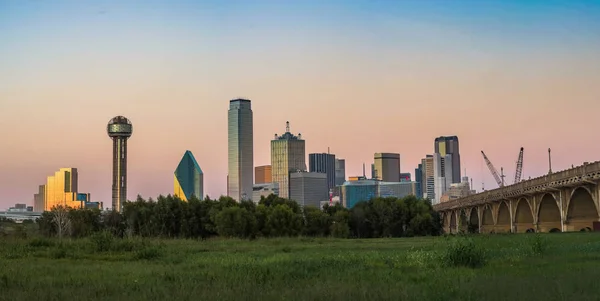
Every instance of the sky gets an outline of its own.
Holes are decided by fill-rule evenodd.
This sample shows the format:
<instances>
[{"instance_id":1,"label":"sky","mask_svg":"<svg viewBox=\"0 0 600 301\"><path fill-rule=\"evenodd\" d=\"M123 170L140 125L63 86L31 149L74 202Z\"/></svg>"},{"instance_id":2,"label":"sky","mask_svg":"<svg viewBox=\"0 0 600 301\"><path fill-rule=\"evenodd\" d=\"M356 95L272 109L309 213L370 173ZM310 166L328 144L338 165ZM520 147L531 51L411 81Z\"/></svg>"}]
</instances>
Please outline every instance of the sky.
<instances>
[{"instance_id":1,"label":"sky","mask_svg":"<svg viewBox=\"0 0 600 301\"><path fill-rule=\"evenodd\" d=\"M230 98L251 98L254 117L254 166L270 164L270 139L285 131L285 121L290 121L292 133L302 133L308 153L330 151L346 161L346 176L361 175L363 162L369 167L375 152L401 153L401 172L413 172L420 159L433 152L435 136L458 135L462 165L477 190L497 187L480 154L483 149L497 169L503 168L511 183L520 146L524 148L523 178L536 177L548 172L548 148L552 148L552 169L556 171L600 159L600 147L596 126L600 110L600 1L512 1L383 0L279 1L76 1L0 0L0 187L0 210L17 203L32 203L38 186L61 167L78 167L80 192L90 192L93 201L111 202L111 142L106 133L106 123L117 114L130 118L134 129L128 144L128 198L173 194L173 172L186 150L191 150L204 172L204 191L213 198L226 193L227 159L227 112Z\"/></svg>"}]
</instances>

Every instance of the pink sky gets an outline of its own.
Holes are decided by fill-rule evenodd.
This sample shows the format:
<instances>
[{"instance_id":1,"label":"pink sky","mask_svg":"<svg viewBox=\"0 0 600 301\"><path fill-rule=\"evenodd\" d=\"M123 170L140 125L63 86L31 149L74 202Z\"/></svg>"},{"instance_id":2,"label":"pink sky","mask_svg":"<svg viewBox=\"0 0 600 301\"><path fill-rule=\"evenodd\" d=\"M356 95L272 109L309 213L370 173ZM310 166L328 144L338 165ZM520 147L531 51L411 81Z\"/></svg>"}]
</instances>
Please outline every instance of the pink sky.
<instances>
[{"instance_id":1,"label":"pink sky","mask_svg":"<svg viewBox=\"0 0 600 301\"><path fill-rule=\"evenodd\" d=\"M4 54L0 65L0 95L0 209L21 201L30 204L39 184L61 167L76 167L79 171L79 191L91 193L92 199L109 205L111 192L111 142L106 133L106 123L115 115L124 115L132 121L134 130L129 143L128 198L173 193L173 172L185 150L191 150L204 172L205 190L212 198L226 193L228 100L239 97L251 98L254 115L254 166L270 164L270 138L285 131L285 121L290 121L293 133L301 132L306 142L306 153L330 151L346 160L347 176L362 174L362 164L366 162L368 171L375 152L400 152L402 172L412 172L425 155L433 152L434 137L453 134L459 136L462 165L480 190L483 178L488 189L496 186L479 153L483 149L497 168L504 167L508 181L512 182L519 147L525 147L523 178L534 177L547 172L547 147L553 148L553 170L600 159L600 148L595 127L600 111L600 66L598 38L589 47L553 48L536 47L524 49L514 45L498 46L482 38L478 39L452 27L414 22L411 27L421 34L416 41L427 46L421 49L406 49L402 37L417 38L414 31L401 33L402 23L391 22L381 29L397 35L393 41L355 31L343 33L332 30L288 33L290 38L275 31L261 33L278 37L264 46L262 39L246 49L215 48L216 42L161 36L154 40L167 43L169 47L148 47L147 36L132 44L85 44L70 35L78 49L69 52L57 44L47 44L56 36L12 41L14 52ZM229 44L247 45L252 37L242 34L227 37ZM38 49L39 55L28 56L26 64L18 49Z\"/></svg>"}]
</instances>

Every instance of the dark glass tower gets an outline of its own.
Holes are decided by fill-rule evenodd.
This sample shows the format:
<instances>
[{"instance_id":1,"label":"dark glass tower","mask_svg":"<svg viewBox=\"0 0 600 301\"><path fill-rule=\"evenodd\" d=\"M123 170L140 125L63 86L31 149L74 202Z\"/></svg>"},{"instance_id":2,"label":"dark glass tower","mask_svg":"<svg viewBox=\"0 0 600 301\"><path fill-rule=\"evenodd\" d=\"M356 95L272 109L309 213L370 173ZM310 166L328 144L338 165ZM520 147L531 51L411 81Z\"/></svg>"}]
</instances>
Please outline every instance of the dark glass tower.
<instances>
[{"instance_id":1,"label":"dark glass tower","mask_svg":"<svg viewBox=\"0 0 600 301\"><path fill-rule=\"evenodd\" d=\"M107 128L108 135L113 141L113 161L112 184L112 210L120 212L124 203L127 199L127 140L132 134L132 124L128 119L122 116L117 116L109 121Z\"/></svg>"},{"instance_id":2,"label":"dark glass tower","mask_svg":"<svg viewBox=\"0 0 600 301\"><path fill-rule=\"evenodd\" d=\"M335 175L336 167L336 160L335 155L326 153L313 153L309 155L309 171L312 172L325 173L327 176L328 189L330 190L335 188L336 184L335 182L336 178L336 173Z\"/></svg>"}]
</instances>

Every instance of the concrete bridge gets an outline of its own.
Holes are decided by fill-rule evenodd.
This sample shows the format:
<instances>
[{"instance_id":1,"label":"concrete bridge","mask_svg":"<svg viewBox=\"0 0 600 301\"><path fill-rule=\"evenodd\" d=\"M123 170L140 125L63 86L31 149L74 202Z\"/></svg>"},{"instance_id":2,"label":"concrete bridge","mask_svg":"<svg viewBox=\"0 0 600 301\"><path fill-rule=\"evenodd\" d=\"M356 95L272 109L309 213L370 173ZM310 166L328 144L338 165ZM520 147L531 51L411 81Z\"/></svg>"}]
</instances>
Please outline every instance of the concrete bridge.
<instances>
[{"instance_id":1,"label":"concrete bridge","mask_svg":"<svg viewBox=\"0 0 600 301\"><path fill-rule=\"evenodd\" d=\"M511 233L539 232L592 231L594 227L599 228L600 214L600 161L592 163L585 163L580 166L510 185L442 203L433 206L436 211L440 212L446 233L455 233L459 231L489 233L513 232Z\"/></svg>"}]
</instances>

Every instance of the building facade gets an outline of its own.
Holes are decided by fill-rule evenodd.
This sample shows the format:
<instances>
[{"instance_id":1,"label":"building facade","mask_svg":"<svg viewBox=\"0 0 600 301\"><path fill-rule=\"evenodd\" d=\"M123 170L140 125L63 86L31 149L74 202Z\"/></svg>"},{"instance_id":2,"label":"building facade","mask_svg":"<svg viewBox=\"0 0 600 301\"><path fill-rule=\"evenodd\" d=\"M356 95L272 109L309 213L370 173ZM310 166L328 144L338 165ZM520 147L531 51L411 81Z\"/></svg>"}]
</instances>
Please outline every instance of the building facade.
<instances>
[{"instance_id":1,"label":"building facade","mask_svg":"<svg viewBox=\"0 0 600 301\"><path fill-rule=\"evenodd\" d=\"M267 197L272 194L279 196L279 185L276 183L263 183L261 184L255 184L253 188L252 201L257 204L259 203L262 197Z\"/></svg>"},{"instance_id":2,"label":"building facade","mask_svg":"<svg viewBox=\"0 0 600 301\"><path fill-rule=\"evenodd\" d=\"M435 197L434 163L433 155L426 155L421 164L423 168L422 175L423 198L428 199L433 201Z\"/></svg>"},{"instance_id":3,"label":"building facade","mask_svg":"<svg viewBox=\"0 0 600 301\"><path fill-rule=\"evenodd\" d=\"M452 167L452 155L448 154L444 156L438 153L433 154L434 168L434 185L435 189L434 196L432 204L436 204L440 203L441 198L444 193L449 189L452 183L453 170Z\"/></svg>"},{"instance_id":4,"label":"building facade","mask_svg":"<svg viewBox=\"0 0 600 301\"><path fill-rule=\"evenodd\" d=\"M367 201L373 198L377 197L377 185L378 181L374 180L368 180L364 180L348 181L343 184L341 188L340 198L343 206L346 208L352 208L358 203L362 201Z\"/></svg>"},{"instance_id":5,"label":"building facade","mask_svg":"<svg viewBox=\"0 0 600 301\"><path fill-rule=\"evenodd\" d=\"M39 185L38 188L38 193L34 194L34 211L37 212L42 212L45 210L46 190L46 185Z\"/></svg>"},{"instance_id":6,"label":"building facade","mask_svg":"<svg viewBox=\"0 0 600 301\"><path fill-rule=\"evenodd\" d=\"M174 173L174 195L178 197L182 200L187 201L194 196L198 199L202 199L204 195L203 186L203 172L196 160L191 151L187 150L184 154Z\"/></svg>"},{"instance_id":7,"label":"building facade","mask_svg":"<svg viewBox=\"0 0 600 301\"><path fill-rule=\"evenodd\" d=\"M301 206L312 206L319 207L322 201L329 200L328 185L328 179L326 173L312 172L292 172L290 175L290 199L296 201Z\"/></svg>"},{"instance_id":8,"label":"building facade","mask_svg":"<svg viewBox=\"0 0 600 301\"><path fill-rule=\"evenodd\" d=\"M255 167L255 184L260 184L271 183L272 179L272 169L271 165L265 165L263 166L259 166Z\"/></svg>"},{"instance_id":9,"label":"building facade","mask_svg":"<svg viewBox=\"0 0 600 301\"><path fill-rule=\"evenodd\" d=\"M305 141L302 138L301 134L296 135L290 134L289 122L286 122L286 131L283 135L279 136L276 133L274 140L271 141L271 151L272 183L279 183L279 196L283 198L289 198L290 190L289 181L291 172L306 171Z\"/></svg>"},{"instance_id":10,"label":"building facade","mask_svg":"<svg viewBox=\"0 0 600 301\"><path fill-rule=\"evenodd\" d=\"M434 145L435 153L439 153L443 157L449 154L452 156L452 162L447 163L451 166L452 170L451 183L461 183L461 169L459 147L459 141L457 136L443 136L435 138Z\"/></svg>"},{"instance_id":11,"label":"building facade","mask_svg":"<svg viewBox=\"0 0 600 301\"><path fill-rule=\"evenodd\" d=\"M337 186L344 185L342 184L346 181L345 164L345 159L335 159L335 178L336 176L335 185Z\"/></svg>"},{"instance_id":12,"label":"building facade","mask_svg":"<svg viewBox=\"0 0 600 301\"><path fill-rule=\"evenodd\" d=\"M379 182L377 185L377 197L391 197L402 198L411 195L416 195L416 182L405 181L407 182Z\"/></svg>"},{"instance_id":13,"label":"building facade","mask_svg":"<svg viewBox=\"0 0 600 301\"><path fill-rule=\"evenodd\" d=\"M336 160L334 154L322 153L314 153L309 155L309 171L314 172L325 173L327 177L328 191L332 191L336 185Z\"/></svg>"},{"instance_id":14,"label":"building facade","mask_svg":"<svg viewBox=\"0 0 600 301\"><path fill-rule=\"evenodd\" d=\"M409 173L400 173L399 178L400 176L400 182L411 182L411 174Z\"/></svg>"},{"instance_id":15,"label":"building facade","mask_svg":"<svg viewBox=\"0 0 600 301\"><path fill-rule=\"evenodd\" d=\"M415 170L415 176L416 188L415 195L419 198L423 198L423 185L422 187L423 179L423 164L421 163L422 164L418 164L418 166Z\"/></svg>"},{"instance_id":16,"label":"building facade","mask_svg":"<svg viewBox=\"0 0 600 301\"><path fill-rule=\"evenodd\" d=\"M253 113L251 107L251 101L246 99L235 99L230 101L228 116L228 187L227 191L229 196L238 201L246 199L251 199L253 191L254 172L253 153Z\"/></svg>"},{"instance_id":17,"label":"building facade","mask_svg":"<svg viewBox=\"0 0 600 301\"><path fill-rule=\"evenodd\" d=\"M400 154L394 153L374 153L374 165L375 169L374 172L376 176L374 179L387 182L400 182Z\"/></svg>"},{"instance_id":18,"label":"building facade","mask_svg":"<svg viewBox=\"0 0 600 301\"><path fill-rule=\"evenodd\" d=\"M48 211L57 206L64 206L72 208L77 208L81 207L81 202L77 201L78 181L78 173L77 168L61 168L52 176L48 176L45 192L45 198L44 211Z\"/></svg>"}]
</instances>

